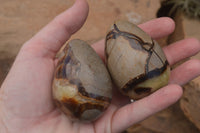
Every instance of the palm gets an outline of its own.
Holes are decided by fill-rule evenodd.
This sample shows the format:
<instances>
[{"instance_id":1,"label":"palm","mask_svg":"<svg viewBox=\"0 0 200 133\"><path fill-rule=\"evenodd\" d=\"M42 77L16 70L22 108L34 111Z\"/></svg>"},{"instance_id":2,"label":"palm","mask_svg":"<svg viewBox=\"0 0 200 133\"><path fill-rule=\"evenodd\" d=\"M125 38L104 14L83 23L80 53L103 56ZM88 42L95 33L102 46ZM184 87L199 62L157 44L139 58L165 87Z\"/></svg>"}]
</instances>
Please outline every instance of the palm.
<instances>
[{"instance_id":1,"label":"palm","mask_svg":"<svg viewBox=\"0 0 200 133\"><path fill-rule=\"evenodd\" d=\"M20 61L15 63L16 68L20 68L23 72L20 76L24 79L23 88L18 88L19 90L29 88L26 93L32 94L32 99L29 94L27 98L21 90L19 95L11 98L16 101L21 101L17 107L16 107L16 103L11 103L6 106L7 110L11 110L15 115L16 119L21 119L17 122L18 126L24 125L24 123L28 124L32 124L32 128L30 129L25 128L20 130L19 132L26 132L26 130L35 132L39 133L39 131L44 132L51 132L57 130L57 132L61 132L68 131L72 133L74 128L75 133L77 129L81 130L87 127L87 131L83 130L86 132L91 131L91 133L94 132L95 125L103 125L108 126L111 124L105 124L105 121L110 122L113 114L116 110L118 108L116 104L111 105L107 111L108 113L103 116L100 120L96 121L97 124L93 123L87 124L89 123L73 123L55 107L52 100L51 91L51 86L53 74L54 73L55 63L54 59L44 58L29 57L29 55L22 55L26 58L20 58ZM114 98L113 103L118 103L120 103L115 101L118 100ZM19 111L13 112L13 108L18 108L14 110L21 110ZM18 85L18 80L14 82ZM103 128L108 129L111 127L104 127ZM13 128L12 130L16 131L17 129ZM25 51L21 53L26 54ZM26 69L30 67L32 69ZM23 65L20 63L23 62ZM35 54L37 53L32 53ZM11 72L12 74L12 69Z\"/></svg>"},{"instance_id":2,"label":"palm","mask_svg":"<svg viewBox=\"0 0 200 133\"><path fill-rule=\"evenodd\" d=\"M25 88L29 88L30 91L25 92L33 95L33 98L27 97L28 101L28 102L24 99L26 99L23 93L22 96L13 97L13 100L18 101L23 101L23 105L21 102L21 106L16 107L19 108L21 112L15 112L18 114L14 117L23 118L22 124L24 124L24 121L28 122L30 119L34 119L36 122L33 126L35 128L31 129L31 130L39 132L39 131L44 132L53 130L54 131L58 129L62 131L68 130L72 133L72 128L70 129L71 126L75 124L76 130L79 129L84 128L86 125L89 131L94 132L94 127L95 123L73 123L55 107L54 106L52 99L51 92L51 87L53 75L54 73L55 63L54 59L44 58L29 58L27 54L24 59L21 58L20 62L24 62L22 67L20 63L19 65L20 69L25 70L29 70L27 71L23 71L25 78L23 86ZM105 121L110 122L113 114L117 109L122 102L124 100L120 99L117 99L114 95L114 99L112 103L112 104L107 111L107 112L111 112L106 114L99 120L95 122L97 126L103 124L108 126L111 124L105 124ZM11 103L12 104L7 106L9 111L15 105ZM40 122L41 120L43 126L39 125L38 124L37 122ZM128 100L122 96L120 97L126 100ZM30 79L30 81L27 73L29 73ZM108 129L111 127L103 127ZM17 66L19 64L14 64ZM25 69L27 68L32 68L30 69ZM17 85L17 81L15 81L16 83ZM20 122L17 123L20 124ZM40 91L43 90L45 91ZM45 117L46 119L43 118ZM119 94L118 97L119 98Z\"/></svg>"},{"instance_id":3,"label":"palm","mask_svg":"<svg viewBox=\"0 0 200 133\"><path fill-rule=\"evenodd\" d=\"M52 98L51 87L55 66L55 55L62 45L69 39L70 35L77 31L81 27L85 20L88 12L88 8L86 2L83 0L77 0L76 4L70 9L61 14L29 41L24 44L0 90L0 132L13 132L18 133L29 132L44 133L52 132L56 133L69 132L71 133L76 132L85 132L89 133L96 132L120 132L131 125L138 122L155 113L165 108L178 100L182 93L181 85L196 77L200 74L199 68L200 64L198 60L191 60L183 64L172 71L169 85L159 90L155 93L143 99L130 104L129 103L128 99L122 96L116 91L114 91L114 95L112 103L103 115L97 120L91 123L72 122L54 106ZM163 49L169 62L171 65L198 52L200 48L199 42L194 39L185 39ZM167 35L173 32L174 24L169 18L160 18L162 19L153 20L139 26L154 38L159 38ZM104 50L103 40L93 45L93 47L99 55L103 58L103 48Z\"/></svg>"}]
</instances>

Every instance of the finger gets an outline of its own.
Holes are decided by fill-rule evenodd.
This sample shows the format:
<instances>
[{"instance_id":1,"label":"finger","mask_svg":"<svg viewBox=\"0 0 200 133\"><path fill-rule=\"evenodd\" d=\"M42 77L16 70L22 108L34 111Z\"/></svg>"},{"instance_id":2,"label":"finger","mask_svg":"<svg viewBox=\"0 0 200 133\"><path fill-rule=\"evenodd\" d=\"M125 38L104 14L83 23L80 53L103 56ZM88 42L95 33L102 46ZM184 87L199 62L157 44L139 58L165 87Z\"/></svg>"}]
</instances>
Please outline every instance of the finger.
<instances>
[{"instance_id":1,"label":"finger","mask_svg":"<svg viewBox=\"0 0 200 133\"><path fill-rule=\"evenodd\" d=\"M181 60L194 55L198 53L200 50L200 44L198 40L194 38L187 38L189 39L185 39L174 43L170 45L163 48L164 51L168 61L170 65L172 65L176 63Z\"/></svg>"},{"instance_id":2,"label":"finger","mask_svg":"<svg viewBox=\"0 0 200 133\"><path fill-rule=\"evenodd\" d=\"M177 67L173 70L172 71L170 77L170 81L168 82L172 83L175 83L180 85L184 85L185 84L191 80L199 76L200 74L200 61L195 59L191 59L193 60L190 60L184 63Z\"/></svg>"},{"instance_id":3,"label":"finger","mask_svg":"<svg viewBox=\"0 0 200 133\"><path fill-rule=\"evenodd\" d=\"M129 104L121 108L117 111L113 117L112 122L112 132L118 132L123 131L123 130L140 121L143 120L153 114L164 109L170 105L174 103L181 97L182 93L182 89L180 86L171 84L161 89L147 97L137 101L131 104Z\"/></svg>"},{"instance_id":4,"label":"finger","mask_svg":"<svg viewBox=\"0 0 200 133\"><path fill-rule=\"evenodd\" d=\"M165 17L161 18L154 19L139 25L140 28L142 29L153 38L156 39L166 36L172 33L174 30L175 25L173 20L169 18ZM101 40L91 46L94 48L94 49L99 55L103 60L104 58L104 52L105 44L105 40L103 40L105 39Z\"/></svg>"},{"instance_id":5,"label":"finger","mask_svg":"<svg viewBox=\"0 0 200 133\"><path fill-rule=\"evenodd\" d=\"M174 31L175 27L175 23L174 22L171 18L166 17L162 17L160 18L154 19L147 22L139 25L140 28L142 29L153 38L156 39L158 39L166 36L170 34Z\"/></svg>"},{"instance_id":6,"label":"finger","mask_svg":"<svg viewBox=\"0 0 200 133\"><path fill-rule=\"evenodd\" d=\"M59 15L52 21L46 26L37 34L29 41L24 45L23 49L26 49L22 51L29 51L26 53L32 53L37 56L47 56L54 57L55 55L64 43L69 39L71 35L81 28L81 27L84 23L87 17L88 13L88 5L86 1L84 0L76 0L75 4L70 8Z\"/></svg>"},{"instance_id":7,"label":"finger","mask_svg":"<svg viewBox=\"0 0 200 133\"><path fill-rule=\"evenodd\" d=\"M92 45L93 48L96 52L101 58L103 61L104 59L104 54L105 44L105 40L103 39L97 42Z\"/></svg>"}]
</instances>

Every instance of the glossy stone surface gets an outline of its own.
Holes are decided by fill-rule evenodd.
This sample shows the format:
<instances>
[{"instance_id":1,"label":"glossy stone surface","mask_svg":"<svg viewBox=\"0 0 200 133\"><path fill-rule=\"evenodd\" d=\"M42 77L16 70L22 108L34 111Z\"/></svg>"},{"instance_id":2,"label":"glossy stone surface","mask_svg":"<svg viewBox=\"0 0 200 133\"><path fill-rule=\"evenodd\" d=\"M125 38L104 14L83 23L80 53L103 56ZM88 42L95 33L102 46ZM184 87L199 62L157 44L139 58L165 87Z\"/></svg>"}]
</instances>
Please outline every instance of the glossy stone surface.
<instances>
[{"instance_id":1,"label":"glossy stone surface","mask_svg":"<svg viewBox=\"0 0 200 133\"><path fill-rule=\"evenodd\" d=\"M100 58L92 48L87 44L83 41L79 40L71 40L68 44L63 51L63 55L60 59L57 66L53 83L53 95L56 102L58 106L63 112L69 116L74 120L78 120L77 119L85 121L91 121L96 119L106 110L109 105L111 101L112 95L112 86L110 77L105 66Z\"/></svg>"},{"instance_id":2,"label":"glossy stone surface","mask_svg":"<svg viewBox=\"0 0 200 133\"><path fill-rule=\"evenodd\" d=\"M114 82L119 89L123 94L128 96L133 99L139 99L144 97L150 94L160 88L168 84L168 81L170 73L170 69L164 53L158 43L154 40L147 34L138 27L130 22L124 21L116 21L112 26L108 33L106 37L106 42L105 53L107 66Z\"/></svg>"}]
</instances>

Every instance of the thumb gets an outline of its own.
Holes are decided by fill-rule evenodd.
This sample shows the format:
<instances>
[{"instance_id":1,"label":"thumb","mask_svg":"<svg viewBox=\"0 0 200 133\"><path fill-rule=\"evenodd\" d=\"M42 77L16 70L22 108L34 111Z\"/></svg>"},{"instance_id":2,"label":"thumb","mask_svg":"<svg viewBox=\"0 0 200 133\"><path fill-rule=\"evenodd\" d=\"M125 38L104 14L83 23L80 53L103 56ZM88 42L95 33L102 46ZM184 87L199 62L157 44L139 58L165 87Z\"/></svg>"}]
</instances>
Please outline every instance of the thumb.
<instances>
[{"instance_id":1,"label":"thumb","mask_svg":"<svg viewBox=\"0 0 200 133\"><path fill-rule=\"evenodd\" d=\"M22 47L21 51L22 53L22 51L28 54L31 54L38 57L38 56L43 57L49 57L54 58L59 49L60 49L65 42L69 39L71 35L80 29L84 23L87 17L89 9L88 5L86 1L87 0L76 0L75 4L70 8L59 15L40 31L30 40ZM23 52L23 55L24 57L24 53Z\"/></svg>"}]
</instances>

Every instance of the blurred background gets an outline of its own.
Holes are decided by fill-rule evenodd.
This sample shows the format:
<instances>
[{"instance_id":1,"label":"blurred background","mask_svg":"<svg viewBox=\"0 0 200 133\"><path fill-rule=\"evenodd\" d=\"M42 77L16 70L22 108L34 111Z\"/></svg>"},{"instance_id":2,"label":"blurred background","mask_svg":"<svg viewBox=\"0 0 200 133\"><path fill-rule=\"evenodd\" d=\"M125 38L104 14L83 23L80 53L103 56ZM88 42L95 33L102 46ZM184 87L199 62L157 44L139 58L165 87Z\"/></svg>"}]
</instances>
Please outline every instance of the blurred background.
<instances>
[{"instance_id":1,"label":"blurred background","mask_svg":"<svg viewBox=\"0 0 200 133\"><path fill-rule=\"evenodd\" d=\"M173 34L164 38L157 40L162 47L179 40L190 37L194 37L200 39L200 0L88 0L90 10L88 18L85 24L80 31L73 35L71 39L78 38L86 41L90 44L102 39L105 37L107 30L114 20L121 19L125 19L137 24L139 24L158 17L167 16L173 18L176 24L176 28ZM74 0L0 0L0 74L0 86L5 78L21 46L51 20L57 15L74 4ZM154 115L138 124L131 127L123 132L132 133L200 133L200 76L184 86L184 93L181 99L177 103L165 110ZM192 58L200 59L200 54L198 54Z\"/></svg>"}]
</instances>

